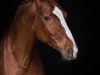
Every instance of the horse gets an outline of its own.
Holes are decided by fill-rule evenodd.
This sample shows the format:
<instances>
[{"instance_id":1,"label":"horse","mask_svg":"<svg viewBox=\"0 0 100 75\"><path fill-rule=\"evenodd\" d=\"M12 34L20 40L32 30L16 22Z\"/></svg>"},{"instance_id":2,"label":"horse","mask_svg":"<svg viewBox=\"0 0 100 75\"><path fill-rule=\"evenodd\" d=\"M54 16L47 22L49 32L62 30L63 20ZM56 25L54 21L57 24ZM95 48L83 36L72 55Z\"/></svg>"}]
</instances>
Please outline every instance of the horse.
<instances>
[{"instance_id":1,"label":"horse","mask_svg":"<svg viewBox=\"0 0 100 75\"><path fill-rule=\"evenodd\" d=\"M67 14L58 3L57 1L53 0L24 0L19 6L14 19L9 28L7 33L5 33L5 34L0 41L0 75L45 75L44 67L40 56L38 51L36 48L36 40L38 39L42 42L47 44L58 51L62 55L62 59L69 61L72 60L76 59L78 51L75 41L71 32L65 20L67 18Z\"/></svg>"}]
</instances>

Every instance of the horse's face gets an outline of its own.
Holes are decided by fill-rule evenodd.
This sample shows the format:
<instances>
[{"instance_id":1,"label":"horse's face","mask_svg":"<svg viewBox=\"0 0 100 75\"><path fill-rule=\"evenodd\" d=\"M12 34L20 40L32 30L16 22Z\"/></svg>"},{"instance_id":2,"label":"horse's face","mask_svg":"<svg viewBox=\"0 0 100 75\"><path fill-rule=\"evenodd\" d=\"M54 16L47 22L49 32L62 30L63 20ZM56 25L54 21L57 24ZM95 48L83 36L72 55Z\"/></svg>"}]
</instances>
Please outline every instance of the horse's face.
<instances>
[{"instance_id":1,"label":"horse's face","mask_svg":"<svg viewBox=\"0 0 100 75\"><path fill-rule=\"evenodd\" d=\"M76 55L78 50L76 46L75 42L71 33L68 27L67 26L66 21L65 23L65 18L66 14L65 16L66 13L61 9L57 6L55 5L57 4L52 4L49 2L50 3L46 2L42 2L42 8L41 6L38 10L37 17L36 22L37 20L36 33L37 37L43 42L46 43L57 50L57 51L61 52L63 58L66 59L70 60L76 58Z\"/></svg>"}]
</instances>

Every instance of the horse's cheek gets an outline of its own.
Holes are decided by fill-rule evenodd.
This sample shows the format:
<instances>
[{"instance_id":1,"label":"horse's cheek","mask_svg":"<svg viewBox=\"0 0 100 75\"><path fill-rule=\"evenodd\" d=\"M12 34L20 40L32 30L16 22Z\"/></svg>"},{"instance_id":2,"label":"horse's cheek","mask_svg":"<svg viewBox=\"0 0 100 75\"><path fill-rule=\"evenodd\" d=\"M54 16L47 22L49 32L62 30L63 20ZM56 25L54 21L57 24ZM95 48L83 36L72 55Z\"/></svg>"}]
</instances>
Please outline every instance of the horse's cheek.
<instances>
[{"instance_id":1,"label":"horse's cheek","mask_svg":"<svg viewBox=\"0 0 100 75\"><path fill-rule=\"evenodd\" d=\"M37 37L40 41L44 42L44 43L48 41L48 37L47 36L44 32L40 31L37 31Z\"/></svg>"}]
</instances>

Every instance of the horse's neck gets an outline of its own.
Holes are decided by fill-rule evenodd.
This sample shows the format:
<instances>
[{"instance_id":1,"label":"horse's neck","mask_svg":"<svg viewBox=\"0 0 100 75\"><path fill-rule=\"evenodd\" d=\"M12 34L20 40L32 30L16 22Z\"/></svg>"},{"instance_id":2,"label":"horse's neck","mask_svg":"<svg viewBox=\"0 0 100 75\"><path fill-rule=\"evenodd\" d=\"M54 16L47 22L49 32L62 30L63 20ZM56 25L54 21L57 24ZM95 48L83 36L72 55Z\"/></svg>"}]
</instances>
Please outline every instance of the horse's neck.
<instances>
[{"instance_id":1,"label":"horse's neck","mask_svg":"<svg viewBox=\"0 0 100 75\"><path fill-rule=\"evenodd\" d=\"M17 21L16 22L18 23L14 23L16 24L12 27L14 28L12 29L10 34L8 38L12 41L10 42L9 43L11 44L13 52L15 56L17 61L20 63L20 61L26 58L25 56L29 56L30 55L36 40L35 33L31 23L28 19L27 17L23 17L21 18Z\"/></svg>"},{"instance_id":2,"label":"horse's neck","mask_svg":"<svg viewBox=\"0 0 100 75\"><path fill-rule=\"evenodd\" d=\"M32 55L31 53L35 53L36 51L34 51L35 49L32 48L34 47L35 41L36 39L34 30L32 29L32 27L26 25L30 25L30 24L27 24L27 20L25 21L25 19L22 18L22 19L19 19L19 21L17 21L17 23L14 23L15 25L14 25L12 30L11 29L9 33L8 36L7 35L5 41L4 41L4 67L5 67L5 71L10 74L9 75L16 75L15 73L22 68L27 68L31 56L30 55ZM11 73L7 71L14 71ZM32 52L32 49L33 49L33 52Z\"/></svg>"}]
</instances>

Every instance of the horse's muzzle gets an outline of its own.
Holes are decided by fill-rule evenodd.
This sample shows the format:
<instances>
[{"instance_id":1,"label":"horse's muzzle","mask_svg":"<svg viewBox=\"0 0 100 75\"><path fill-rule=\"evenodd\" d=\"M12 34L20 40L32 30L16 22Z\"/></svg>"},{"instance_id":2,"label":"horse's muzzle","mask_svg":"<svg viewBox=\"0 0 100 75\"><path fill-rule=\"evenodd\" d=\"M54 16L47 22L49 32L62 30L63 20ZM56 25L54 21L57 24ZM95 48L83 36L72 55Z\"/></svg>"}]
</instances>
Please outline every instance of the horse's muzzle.
<instances>
[{"instance_id":1,"label":"horse's muzzle","mask_svg":"<svg viewBox=\"0 0 100 75\"><path fill-rule=\"evenodd\" d=\"M74 49L70 48L68 49L67 50L67 59L69 60L73 60L74 59L73 54L73 50Z\"/></svg>"},{"instance_id":2,"label":"horse's muzzle","mask_svg":"<svg viewBox=\"0 0 100 75\"><path fill-rule=\"evenodd\" d=\"M67 51L67 60L73 60L77 58L77 53L74 57L73 54L74 53L72 48L68 48Z\"/></svg>"}]
</instances>

